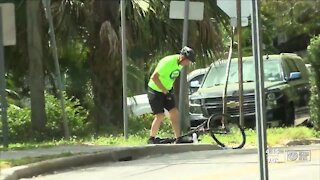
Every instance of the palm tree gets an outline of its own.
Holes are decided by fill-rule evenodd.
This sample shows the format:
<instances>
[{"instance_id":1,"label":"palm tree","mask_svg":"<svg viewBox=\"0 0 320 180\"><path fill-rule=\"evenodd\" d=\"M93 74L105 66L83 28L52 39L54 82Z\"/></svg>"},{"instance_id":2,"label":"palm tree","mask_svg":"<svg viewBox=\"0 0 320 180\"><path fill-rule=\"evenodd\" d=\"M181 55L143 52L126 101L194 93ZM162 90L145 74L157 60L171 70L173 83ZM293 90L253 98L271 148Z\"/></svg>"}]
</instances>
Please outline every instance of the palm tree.
<instances>
[{"instance_id":1,"label":"palm tree","mask_svg":"<svg viewBox=\"0 0 320 180\"><path fill-rule=\"evenodd\" d=\"M27 1L26 7L27 11L26 15L27 19L27 32L28 38L27 40L28 44L29 70L30 77L29 80L30 86L31 108L32 128L33 126L34 130L40 131L45 129L46 121L45 104L44 89L45 91L44 81L43 58L42 37L43 35L42 30L42 26L41 1Z\"/></svg>"},{"instance_id":2,"label":"palm tree","mask_svg":"<svg viewBox=\"0 0 320 180\"><path fill-rule=\"evenodd\" d=\"M116 126L118 127L122 125L122 85L120 37L120 14L119 5L120 0L107 1L101 0L72 0L74 1L61 0L54 3L52 7L57 9L56 18L57 37L63 39L70 36L64 36L67 34L73 37L82 38L89 50L88 59L95 107L92 112L97 129L105 127ZM139 52L139 59L133 59L134 64L141 69L147 67L151 64L150 59L157 54L175 53L181 48L182 34L182 20L169 20L169 1L165 0L132 0L127 2L126 9L127 13L127 41L129 56L134 56ZM190 22L190 28L189 45L194 47L203 61L203 65L210 63L213 59L217 59L222 56L223 46L220 29L225 25L227 21L226 17L216 5L214 0L213 1L205 1L205 12L203 21L198 21ZM70 33L74 28L76 33ZM80 21L77 19L83 15Z\"/></svg>"},{"instance_id":3,"label":"palm tree","mask_svg":"<svg viewBox=\"0 0 320 180\"><path fill-rule=\"evenodd\" d=\"M139 49L148 55L163 51L175 52L181 48L183 27L182 29L183 20L177 20L169 19L169 7L170 1L160 0L132 0L127 8L128 16L127 20L128 26L128 44L132 47L128 49ZM224 49L222 45L221 28L227 26L228 17L220 10L215 1L205 1L205 6L204 19L201 21L189 21L189 30L188 45L192 47L196 50L198 55L211 58L219 58ZM209 62L204 62L203 65Z\"/></svg>"}]
</instances>

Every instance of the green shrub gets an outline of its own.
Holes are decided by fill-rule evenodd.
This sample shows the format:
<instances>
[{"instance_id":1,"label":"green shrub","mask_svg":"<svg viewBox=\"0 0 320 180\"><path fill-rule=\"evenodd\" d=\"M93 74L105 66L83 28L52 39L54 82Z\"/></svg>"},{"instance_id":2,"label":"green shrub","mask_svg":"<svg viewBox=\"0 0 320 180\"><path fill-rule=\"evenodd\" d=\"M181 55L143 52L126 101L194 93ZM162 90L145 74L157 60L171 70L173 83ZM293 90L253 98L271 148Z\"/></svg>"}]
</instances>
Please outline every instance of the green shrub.
<instances>
[{"instance_id":1,"label":"green shrub","mask_svg":"<svg viewBox=\"0 0 320 180\"><path fill-rule=\"evenodd\" d=\"M315 83L315 79L314 76L313 76L310 81L311 83L311 97L309 102L310 110L310 116L311 122L314 126L316 129L320 130L320 99L317 93L316 94L317 90Z\"/></svg>"},{"instance_id":2,"label":"green shrub","mask_svg":"<svg viewBox=\"0 0 320 180\"><path fill-rule=\"evenodd\" d=\"M87 120L88 116L88 111L82 107L78 99L77 99L73 97L69 98L64 93L65 106L65 110L69 127L70 133L73 136L84 136L91 132L92 132L91 125ZM61 138L64 136L64 132L62 114L60 103L60 99L58 99L52 95L46 94L46 109L47 117L48 121L46 126L48 131L51 132L49 137L47 138L53 137L57 138Z\"/></svg>"},{"instance_id":3,"label":"green shrub","mask_svg":"<svg viewBox=\"0 0 320 180\"><path fill-rule=\"evenodd\" d=\"M9 131L8 129L9 139L11 141L18 141L22 140L31 139L32 137L31 120L31 110L29 107L23 108L17 106L10 103L7 111L8 121L8 125Z\"/></svg>"},{"instance_id":4,"label":"green shrub","mask_svg":"<svg viewBox=\"0 0 320 180\"><path fill-rule=\"evenodd\" d=\"M143 114L145 115L135 116L130 116L128 124L129 128L129 134L131 135L135 135L139 136L144 137L149 135L149 131L153 120L154 119L154 115L150 114ZM165 137L171 136L173 135L173 131L172 129L170 120L167 118L165 118L160 127L158 132L158 136Z\"/></svg>"},{"instance_id":5,"label":"green shrub","mask_svg":"<svg viewBox=\"0 0 320 180\"><path fill-rule=\"evenodd\" d=\"M8 108L8 120L9 136L10 142L17 142L38 140L59 139L64 138L64 132L62 115L61 111L60 100L52 95L45 93L46 104L47 122L45 129L41 132L33 132L31 124L31 111L30 107L19 107L15 105L10 104ZM77 99L73 98L68 98L64 94L65 104L65 109L67 117L70 133L74 137L81 136L85 136L92 131L91 125L87 121L88 111L82 107Z\"/></svg>"},{"instance_id":6,"label":"green shrub","mask_svg":"<svg viewBox=\"0 0 320 180\"><path fill-rule=\"evenodd\" d=\"M312 68L311 69L311 97L309 104L310 106L310 111L311 121L314 126L317 130L320 130L320 35L315 37L311 40L310 46L309 44L308 49L308 58Z\"/></svg>"}]
</instances>

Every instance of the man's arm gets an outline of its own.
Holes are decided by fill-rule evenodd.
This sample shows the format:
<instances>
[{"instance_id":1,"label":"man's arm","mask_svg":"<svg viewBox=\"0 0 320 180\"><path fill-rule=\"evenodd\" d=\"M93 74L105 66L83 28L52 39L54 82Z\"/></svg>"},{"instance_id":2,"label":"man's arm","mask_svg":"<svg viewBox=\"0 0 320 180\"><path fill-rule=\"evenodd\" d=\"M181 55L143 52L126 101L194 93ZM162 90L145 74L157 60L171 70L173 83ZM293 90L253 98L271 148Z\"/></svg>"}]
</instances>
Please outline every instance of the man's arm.
<instances>
[{"instance_id":1,"label":"man's arm","mask_svg":"<svg viewBox=\"0 0 320 180\"><path fill-rule=\"evenodd\" d=\"M168 91L161 82L159 78L159 73L155 71L152 75L151 78L155 83L161 90L165 95L166 93L167 95Z\"/></svg>"}]
</instances>

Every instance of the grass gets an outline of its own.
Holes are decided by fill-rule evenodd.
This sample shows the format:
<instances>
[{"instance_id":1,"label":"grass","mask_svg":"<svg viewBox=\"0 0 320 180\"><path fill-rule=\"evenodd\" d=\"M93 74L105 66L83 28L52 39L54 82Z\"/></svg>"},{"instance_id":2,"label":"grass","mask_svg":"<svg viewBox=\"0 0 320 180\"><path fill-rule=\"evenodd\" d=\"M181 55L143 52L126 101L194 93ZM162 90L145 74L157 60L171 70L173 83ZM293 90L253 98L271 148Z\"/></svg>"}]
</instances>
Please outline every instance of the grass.
<instances>
[{"instance_id":1,"label":"grass","mask_svg":"<svg viewBox=\"0 0 320 180\"><path fill-rule=\"evenodd\" d=\"M55 146L64 145L68 145L77 144L81 143L82 140L75 140L77 141L71 140L69 141L61 139L62 140L56 140L41 142L35 142L29 141L31 142L17 143L9 144L9 146L7 149L2 146L0 146L0 150L2 151L19 150L29 149L40 148L49 148Z\"/></svg>"},{"instance_id":2,"label":"grass","mask_svg":"<svg viewBox=\"0 0 320 180\"><path fill-rule=\"evenodd\" d=\"M80 139L74 138L68 141L63 139L44 142L36 142L22 143L10 144L8 149L4 149L3 146L0 146L0 151L11 150L17 150L39 148L47 148L55 146L64 145L86 144L97 145L145 145L148 137L148 129L144 129L134 134L129 134L128 140L125 140L121 134L117 135L110 135L95 137L97 138L91 137ZM267 129L267 142L268 146L272 147L277 146L281 146L285 145L288 141L293 140L302 140L309 139L320 138L320 132L316 131L316 130L304 127L296 127L292 128L273 128ZM35 157L29 157L16 160L0 160L0 168L4 168L21 165L37 162L49 159L68 156L73 155L69 153L63 153L58 155ZM244 148L257 147L257 131L250 129L246 129L246 144ZM215 143L212 138L208 135L200 136L201 140L200 143ZM159 131L159 135L162 137L171 137L173 136L169 129ZM230 137L226 140L231 142L238 137L234 136L235 137Z\"/></svg>"},{"instance_id":3,"label":"grass","mask_svg":"<svg viewBox=\"0 0 320 180\"><path fill-rule=\"evenodd\" d=\"M15 150L31 149L36 148L47 148L55 146L64 145L88 144L95 145L145 145L148 137L148 130L144 129L139 132L134 134L129 134L128 140L123 139L125 138L121 134L115 135L108 135L96 137L89 137L81 139L73 138L70 140L60 139L62 140L56 140L41 142L34 142L18 143L10 144L7 150L1 144L0 151ZM320 138L320 132L316 131L316 130L304 127L293 127L289 128L271 128L267 129L267 141L268 145L273 146L278 145L282 145L291 140L300 140L316 138ZM257 131L250 129L245 130L247 140L246 145L249 146L257 146ZM212 138L208 134L200 137L201 139L201 143L214 143ZM171 137L174 135L167 130L158 132L160 137ZM232 136L227 139L231 141L237 138L237 136Z\"/></svg>"},{"instance_id":4,"label":"grass","mask_svg":"<svg viewBox=\"0 0 320 180\"><path fill-rule=\"evenodd\" d=\"M267 129L267 145L272 147L273 146L280 146L285 145L288 141L295 140L304 140L309 139L320 138L320 133L313 129L308 128L304 127L291 127L289 128L273 128ZM247 141L247 145L250 146L257 146L257 135L256 131L250 129L246 131Z\"/></svg>"}]
</instances>

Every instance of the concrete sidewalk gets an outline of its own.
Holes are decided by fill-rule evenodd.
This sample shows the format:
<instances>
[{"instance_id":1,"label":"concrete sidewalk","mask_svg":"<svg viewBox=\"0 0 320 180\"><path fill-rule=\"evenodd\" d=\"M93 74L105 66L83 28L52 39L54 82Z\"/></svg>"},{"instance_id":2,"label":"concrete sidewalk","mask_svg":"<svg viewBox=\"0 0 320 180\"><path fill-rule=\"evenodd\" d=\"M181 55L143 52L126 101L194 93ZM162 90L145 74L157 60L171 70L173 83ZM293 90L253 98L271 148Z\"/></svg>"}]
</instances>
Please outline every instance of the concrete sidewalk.
<instances>
[{"instance_id":1,"label":"concrete sidewalk","mask_svg":"<svg viewBox=\"0 0 320 180\"><path fill-rule=\"evenodd\" d=\"M109 151L121 149L126 148L128 148L128 146L122 146L102 145L62 145L60 146L51 147L45 148L38 148L22 150L20 150L0 151L0 160L11 159L19 159L27 157L38 157L48 155L56 155L64 153L78 154L79 153L92 153L102 151Z\"/></svg>"},{"instance_id":2,"label":"concrete sidewalk","mask_svg":"<svg viewBox=\"0 0 320 180\"><path fill-rule=\"evenodd\" d=\"M70 153L70 156L47 160L35 163L5 169L1 169L0 179L7 180L15 180L39 175L45 173L49 173L58 170L74 167L99 163L122 161L128 161L151 155L177 153L191 151L218 150L222 148L216 145L208 144L158 144L156 145L128 146L100 145L67 145L45 148L38 148L23 150L0 151L0 160L6 160L19 159L29 157L38 157L52 155L57 155L65 153ZM308 140L297 140L286 143L285 146L307 145L314 144L320 144L320 139L312 139ZM252 146L252 150L257 151Z\"/></svg>"},{"instance_id":3,"label":"concrete sidewalk","mask_svg":"<svg viewBox=\"0 0 320 180\"><path fill-rule=\"evenodd\" d=\"M128 146L111 146L106 145L102 146L94 145L76 145L60 146L48 148L39 148L28 150L5 151L1 151L0 160L13 159L19 159L27 157L38 157L50 155L56 155L64 153L71 153L71 156L47 160L35 163L4 169L1 170L0 179L7 180L17 180L17 179L30 177L59 170L68 168L105 162L128 161L151 155L162 154L178 153L190 151L217 150L221 148L216 145L208 144L163 144L159 145Z\"/></svg>"}]
</instances>

